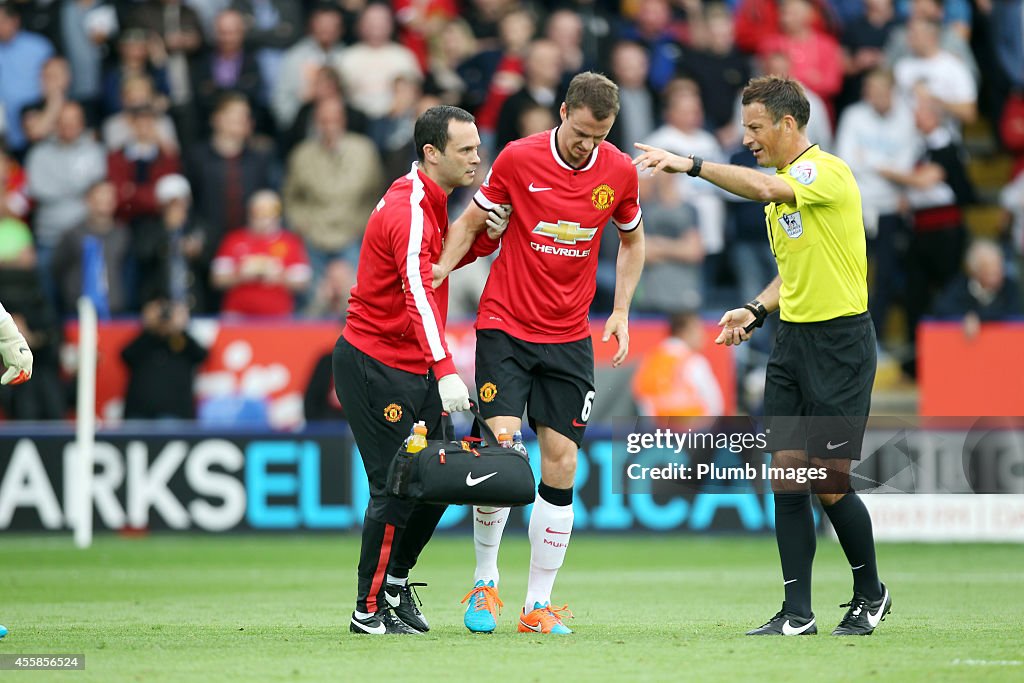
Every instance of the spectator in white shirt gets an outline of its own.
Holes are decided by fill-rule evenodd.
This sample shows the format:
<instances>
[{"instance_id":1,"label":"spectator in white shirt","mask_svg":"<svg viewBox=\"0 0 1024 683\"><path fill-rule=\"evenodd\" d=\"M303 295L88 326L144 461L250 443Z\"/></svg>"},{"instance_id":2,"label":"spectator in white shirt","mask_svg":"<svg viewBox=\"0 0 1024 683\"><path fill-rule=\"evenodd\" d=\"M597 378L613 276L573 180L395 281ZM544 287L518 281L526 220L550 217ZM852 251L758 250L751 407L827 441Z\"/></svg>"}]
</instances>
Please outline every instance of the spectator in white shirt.
<instances>
[{"instance_id":1,"label":"spectator in white shirt","mask_svg":"<svg viewBox=\"0 0 1024 683\"><path fill-rule=\"evenodd\" d=\"M909 23L907 36L912 55L899 59L893 66L895 81L903 97L913 106L918 100L927 97L936 101L942 108L945 126L959 137L962 125L973 122L977 116L977 88L969 70L960 59L943 49L940 44L940 25L932 21L923 19L914 19Z\"/></svg>"}]
</instances>

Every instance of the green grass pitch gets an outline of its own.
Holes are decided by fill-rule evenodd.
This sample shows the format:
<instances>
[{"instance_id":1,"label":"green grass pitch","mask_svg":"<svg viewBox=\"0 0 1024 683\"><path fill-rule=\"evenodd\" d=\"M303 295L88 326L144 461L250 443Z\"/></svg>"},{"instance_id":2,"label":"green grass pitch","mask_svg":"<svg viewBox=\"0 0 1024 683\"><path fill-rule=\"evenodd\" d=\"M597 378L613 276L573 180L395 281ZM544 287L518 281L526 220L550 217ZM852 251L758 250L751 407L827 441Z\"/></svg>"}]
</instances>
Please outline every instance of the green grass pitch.
<instances>
[{"instance_id":1,"label":"green grass pitch","mask_svg":"<svg viewBox=\"0 0 1024 683\"><path fill-rule=\"evenodd\" d=\"M384 639L349 634L347 627L354 594L358 536L211 536L169 535L133 539L102 535L88 552L74 549L70 537L6 535L0 539L0 621L12 631L0 644L0 654L85 653L85 672L0 672L0 680L64 681L516 681L864 681L1023 680L1024 671L1024 549L1007 545L879 545L881 571L894 596L894 611L871 638L834 638L827 635L844 613L837 605L850 597L850 575L837 543L820 539L814 577L814 605L821 633L813 638L746 638L742 632L763 622L779 608L782 592L774 541L770 538L697 538L686 536L586 536L574 538L556 586L555 601L569 603L577 617L567 622L576 634L557 638L515 633L516 615L525 592L528 547L522 535L510 532L501 551L502 595L507 605L495 635L471 635L462 627L460 600L471 584L472 540L466 536L439 535L428 547L412 579L431 584L420 592L433 627L429 634Z\"/></svg>"}]
</instances>

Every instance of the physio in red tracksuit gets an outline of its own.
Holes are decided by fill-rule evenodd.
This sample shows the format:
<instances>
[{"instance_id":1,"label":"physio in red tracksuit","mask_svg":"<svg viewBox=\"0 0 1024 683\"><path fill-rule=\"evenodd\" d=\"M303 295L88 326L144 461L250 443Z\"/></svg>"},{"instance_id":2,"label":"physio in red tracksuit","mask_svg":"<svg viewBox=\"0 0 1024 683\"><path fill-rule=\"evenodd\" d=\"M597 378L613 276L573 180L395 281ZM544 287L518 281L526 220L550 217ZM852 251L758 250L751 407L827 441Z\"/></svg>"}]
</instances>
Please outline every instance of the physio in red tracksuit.
<instances>
[{"instance_id":1,"label":"physio in red tracksuit","mask_svg":"<svg viewBox=\"0 0 1024 683\"><path fill-rule=\"evenodd\" d=\"M447 306L447 285L432 289L432 265L438 261L448 227L447 199L454 188L473 184L480 161L480 140L473 116L458 107L436 106L423 113L416 121L414 134L419 160L406 175L394 182L371 214L361 248L356 284L351 293L346 326L333 352L333 369L337 394L349 420L369 480L370 500L364 519L358 575L357 605L350 624L351 632L371 634L416 633L428 630L427 622L415 604L408 581L409 573L444 512L444 506L416 504L387 495L385 487L389 463L417 420L426 422L429 438L440 438L441 413L469 409L469 390L457 374L444 335ZM464 264L494 250L507 221L507 208L500 207L490 215L489 230L476 241Z\"/></svg>"}]
</instances>

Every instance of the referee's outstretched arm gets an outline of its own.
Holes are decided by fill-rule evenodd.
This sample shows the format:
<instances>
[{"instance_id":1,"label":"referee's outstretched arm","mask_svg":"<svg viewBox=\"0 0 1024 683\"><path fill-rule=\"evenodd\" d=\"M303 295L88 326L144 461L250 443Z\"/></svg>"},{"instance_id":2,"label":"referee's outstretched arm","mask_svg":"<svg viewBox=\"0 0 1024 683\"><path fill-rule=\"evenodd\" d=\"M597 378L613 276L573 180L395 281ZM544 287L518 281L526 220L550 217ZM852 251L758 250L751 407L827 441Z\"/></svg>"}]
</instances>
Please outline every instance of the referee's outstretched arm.
<instances>
[{"instance_id":1,"label":"referee's outstretched arm","mask_svg":"<svg viewBox=\"0 0 1024 683\"><path fill-rule=\"evenodd\" d=\"M644 152L633 161L639 172L649 168L653 174L658 171L673 173L686 173L692 176L702 178L715 185L746 199L764 202L794 203L796 197L794 191L786 182L772 175L767 175L749 167L700 160L700 165L696 166L697 158L680 156L659 148L640 143L634 143L634 147Z\"/></svg>"}]
</instances>

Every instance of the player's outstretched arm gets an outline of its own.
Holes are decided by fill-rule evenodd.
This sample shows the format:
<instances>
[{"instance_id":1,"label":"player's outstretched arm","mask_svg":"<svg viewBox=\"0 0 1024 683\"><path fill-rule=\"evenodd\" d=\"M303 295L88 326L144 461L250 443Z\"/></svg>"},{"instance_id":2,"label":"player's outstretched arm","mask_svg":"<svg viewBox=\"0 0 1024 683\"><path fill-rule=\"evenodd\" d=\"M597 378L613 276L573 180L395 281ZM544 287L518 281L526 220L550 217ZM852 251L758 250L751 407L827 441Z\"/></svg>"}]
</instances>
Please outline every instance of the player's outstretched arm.
<instances>
[{"instance_id":1,"label":"player's outstretched arm","mask_svg":"<svg viewBox=\"0 0 1024 683\"><path fill-rule=\"evenodd\" d=\"M629 348L628 317L631 302L643 269L645 257L645 245L642 219L634 230L627 232L619 231L620 243L616 266L616 281L613 310L605 325L602 341L607 342L614 334L618 344L618 349L612 360L613 367L619 367L627 357Z\"/></svg>"},{"instance_id":2,"label":"player's outstretched arm","mask_svg":"<svg viewBox=\"0 0 1024 683\"><path fill-rule=\"evenodd\" d=\"M0 385L19 384L27 381L31 378L33 367L33 355L28 344L9 313L0 304L0 357L7 369L0 378Z\"/></svg>"}]
</instances>

